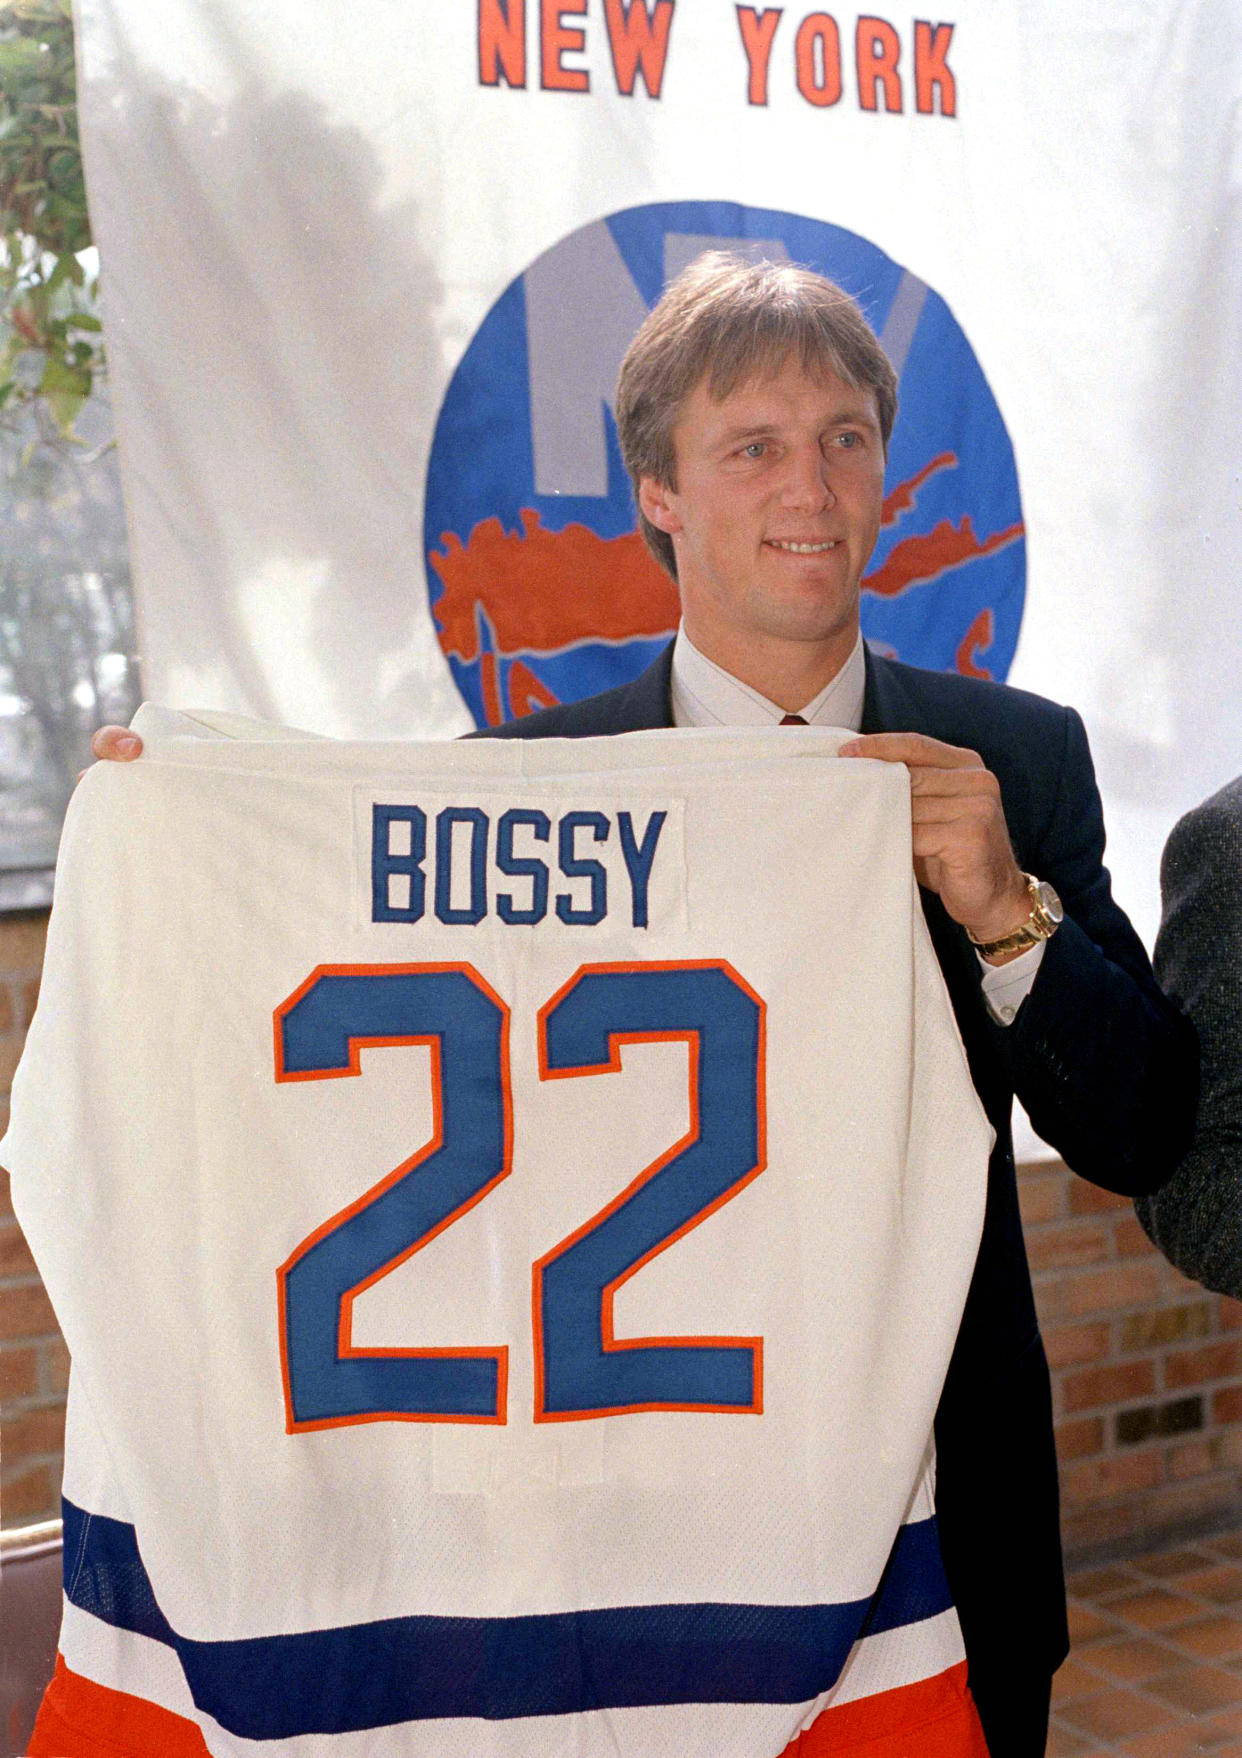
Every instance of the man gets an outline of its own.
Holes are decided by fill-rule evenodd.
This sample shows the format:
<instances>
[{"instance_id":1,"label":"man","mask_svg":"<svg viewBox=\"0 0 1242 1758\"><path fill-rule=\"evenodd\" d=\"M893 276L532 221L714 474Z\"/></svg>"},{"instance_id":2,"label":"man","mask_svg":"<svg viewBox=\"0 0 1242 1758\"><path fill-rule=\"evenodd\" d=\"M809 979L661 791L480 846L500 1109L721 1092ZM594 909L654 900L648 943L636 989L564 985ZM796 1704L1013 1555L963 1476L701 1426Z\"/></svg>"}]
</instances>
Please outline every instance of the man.
<instances>
[{"instance_id":1,"label":"man","mask_svg":"<svg viewBox=\"0 0 1242 1758\"><path fill-rule=\"evenodd\" d=\"M1141 944L1109 894L1100 806L1082 724L1073 712L1002 686L917 670L870 654L859 637L859 587L880 527L886 447L896 408L895 376L875 337L848 296L812 272L711 254L697 260L665 293L628 350L618 386L618 429L648 546L679 583L684 621L675 642L632 684L474 736L590 736L677 725L776 725L789 715L862 733L843 752L910 766L915 861L925 912L980 1097L996 1132L982 1245L936 1423L940 1539L991 1758L1036 1758L1044 1752L1051 1676L1067 1648L1049 1383L1022 1240L1009 1131L1015 1090L1041 1134L1085 1177L1128 1195L1152 1191L1183 1153L1192 1123L1196 1074L1193 1033L1157 989ZM110 728L96 754L113 755L128 737Z\"/></svg>"},{"instance_id":2,"label":"man","mask_svg":"<svg viewBox=\"0 0 1242 1758\"><path fill-rule=\"evenodd\" d=\"M1242 780L1240 776L1181 819L1169 837L1161 865L1163 916L1155 954L1157 974L1168 994L1184 1007L1198 1029L1202 1053L1202 1080L1197 1125L1191 1149L1171 1180L1157 1192L1135 1202L1139 1217L1154 1243L1185 1273L1213 1290L1242 1299Z\"/></svg>"}]
</instances>

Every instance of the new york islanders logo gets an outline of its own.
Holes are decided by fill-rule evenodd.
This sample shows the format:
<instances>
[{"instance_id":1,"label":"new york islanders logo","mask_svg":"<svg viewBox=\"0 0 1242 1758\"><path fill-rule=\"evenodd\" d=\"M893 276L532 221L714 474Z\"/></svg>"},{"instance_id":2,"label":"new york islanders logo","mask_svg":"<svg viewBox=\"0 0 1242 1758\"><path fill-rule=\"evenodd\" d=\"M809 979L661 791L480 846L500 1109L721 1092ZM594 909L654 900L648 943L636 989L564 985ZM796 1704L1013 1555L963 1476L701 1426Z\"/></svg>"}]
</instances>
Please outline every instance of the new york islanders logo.
<instances>
[{"instance_id":1,"label":"new york islanders logo","mask_svg":"<svg viewBox=\"0 0 1242 1758\"><path fill-rule=\"evenodd\" d=\"M1016 648L1026 584L1023 523L1012 449L1001 416L969 344L943 300L867 241L847 231L794 215L726 203L664 203L624 211L571 234L536 260L500 297L481 325L450 383L436 426L428 472L424 524L427 574L437 632L457 685L480 726L627 681L648 663L678 624L678 592L639 538L611 405L623 351L669 279L706 249L729 248L818 268L855 295L898 371L900 408L890 450L880 539L863 584L862 627L873 647L918 665L1004 679Z\"/></svg>"}]
</instances>

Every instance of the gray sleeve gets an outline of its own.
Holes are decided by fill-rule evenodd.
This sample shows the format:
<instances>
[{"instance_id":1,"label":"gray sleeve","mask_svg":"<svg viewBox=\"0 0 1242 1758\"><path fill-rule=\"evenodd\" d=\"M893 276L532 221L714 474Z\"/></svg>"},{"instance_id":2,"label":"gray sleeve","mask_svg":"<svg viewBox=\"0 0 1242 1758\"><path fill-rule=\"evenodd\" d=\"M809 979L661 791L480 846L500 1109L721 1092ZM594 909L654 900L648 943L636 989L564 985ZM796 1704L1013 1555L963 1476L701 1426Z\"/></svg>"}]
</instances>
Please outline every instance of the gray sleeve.
<instances>
[{"instance_id":1,"label":"gray sleeve","mask_svg":"<svg viewBox=\"0 0 1242 1758\"><path fill-rule=\"evenodd\" d=\"M1167 994L1190 1016L1199 1033L1202 1054L1200 1094L1193 1145L1171 1179L1154 1194L1136 1201L1138 1216L1152 1240L1177 1267L1215 1291L1242 1298L1242 776L1178 822L1166 846L1161 869L1163 916L1154 959L1157 977Z\"/></svg>"}]
</instances>

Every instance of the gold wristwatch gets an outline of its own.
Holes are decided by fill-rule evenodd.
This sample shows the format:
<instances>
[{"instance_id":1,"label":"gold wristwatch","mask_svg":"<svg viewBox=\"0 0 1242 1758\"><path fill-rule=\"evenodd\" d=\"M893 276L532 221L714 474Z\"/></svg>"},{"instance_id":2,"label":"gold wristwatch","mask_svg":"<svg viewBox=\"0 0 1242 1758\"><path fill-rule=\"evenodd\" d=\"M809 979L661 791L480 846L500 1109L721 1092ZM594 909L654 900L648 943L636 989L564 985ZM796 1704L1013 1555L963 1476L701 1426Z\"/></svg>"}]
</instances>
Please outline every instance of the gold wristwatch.
<instances>
[{"instance_id":1,"label":"gold wristwatch","mask_svg":"<svg viewBox=\"0 0 1242 1758\"><path fill-rule=\"evenodd\" d=\"M1029 873L1023 875L1031 901L1031 909L1027 920L1014 930L999 938L987 941L979 940L967 930L968 936L979 952L986 958L1002 953L1028 949L1050 938L1064 919L1064 910L1056 891L1048 882L1039 880Z\"/></svg>"}]
</instances>

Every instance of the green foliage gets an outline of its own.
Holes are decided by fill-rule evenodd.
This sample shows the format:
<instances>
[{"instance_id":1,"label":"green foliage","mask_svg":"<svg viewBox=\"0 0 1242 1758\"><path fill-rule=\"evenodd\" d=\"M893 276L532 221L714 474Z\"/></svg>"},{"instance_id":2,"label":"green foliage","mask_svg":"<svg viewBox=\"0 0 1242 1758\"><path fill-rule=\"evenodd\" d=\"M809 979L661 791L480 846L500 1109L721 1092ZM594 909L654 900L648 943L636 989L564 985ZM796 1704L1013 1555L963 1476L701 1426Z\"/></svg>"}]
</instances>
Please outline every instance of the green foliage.
<instances>
[{"instance_id":1,"label":"green foliage","mask_svg":"<svg viewBox=\"0 0 1242 1758\"><path fill-rule=\"evenodd\" d=\"M0 0L0 322L8 331L0 347L0 415L30 402L45 410L62 438L74 439L73 423L104 363L100 326L93 310L98 284L86 276L78 256L92 245L79 144L71 0Z\"/></svg>"}]
</instances>

